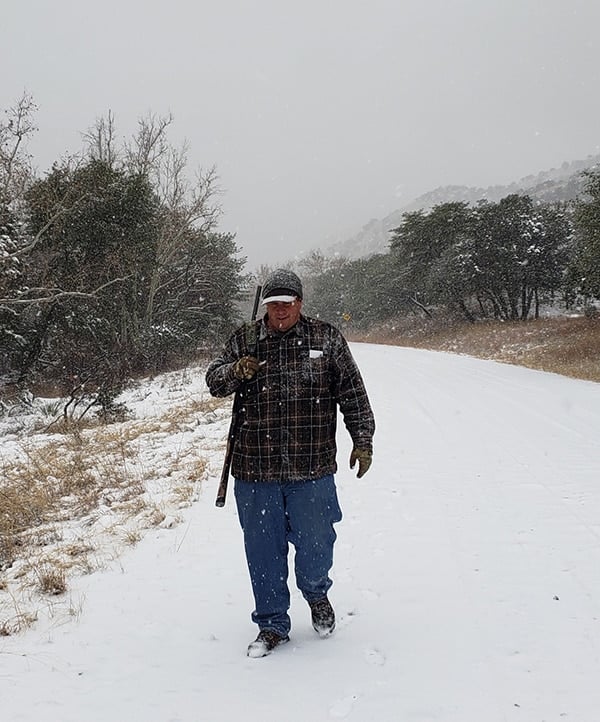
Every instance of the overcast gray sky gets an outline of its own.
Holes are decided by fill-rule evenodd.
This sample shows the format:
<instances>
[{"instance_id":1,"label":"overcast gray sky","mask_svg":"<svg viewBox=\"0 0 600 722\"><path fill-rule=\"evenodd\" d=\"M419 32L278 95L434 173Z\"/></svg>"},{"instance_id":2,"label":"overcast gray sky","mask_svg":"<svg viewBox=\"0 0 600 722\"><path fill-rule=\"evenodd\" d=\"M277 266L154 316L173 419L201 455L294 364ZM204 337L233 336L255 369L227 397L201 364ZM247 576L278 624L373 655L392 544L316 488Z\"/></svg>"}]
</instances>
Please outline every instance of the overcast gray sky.
<instances>
[{"instance_id":1,"label":"overcast gray sky","mask_svg":"<svg viewBox=\"0 0 600 722\"><path fill-rule=\"evenodd\" d=\"M55 160L82 147L81 134L110 109L115 115L119 136L131 136L140 116L174 114L170 137L175 146L187 138L193 168L216 166L224 192L221 230L236 232L238 245L252 266L288 259L295 252L349 237L371 218L381 218L426 191L445 184L489 185L506 182L600 152L600 2L596 0L365 0L213 0L3 0L0 33L0 108L11 106L26 89L37 101L39 131L31 148L40 171L47 170Z\"/></svg>"}]
</instances>

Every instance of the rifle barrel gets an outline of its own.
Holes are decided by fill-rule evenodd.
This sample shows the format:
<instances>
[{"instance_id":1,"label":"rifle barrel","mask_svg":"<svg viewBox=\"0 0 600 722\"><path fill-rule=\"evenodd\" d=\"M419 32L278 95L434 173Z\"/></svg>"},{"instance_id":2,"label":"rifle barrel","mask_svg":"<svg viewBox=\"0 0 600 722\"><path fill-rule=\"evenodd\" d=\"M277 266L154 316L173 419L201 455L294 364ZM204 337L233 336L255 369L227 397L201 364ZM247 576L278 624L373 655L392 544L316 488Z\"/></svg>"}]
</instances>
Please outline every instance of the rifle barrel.
<instances>
[{"instance_id":1,"label":"rifle barrel","mask_svg":"<svg viewBox=\"0 0 600 722\"><path fill-rule=\"evenodd\" d=\"M216 498L215 505L220 508L225 505L228 484L235 440L237 435L238 421L238 414L237 405L234 399L231 422L228 434L224 462ZM252 313L252 321L255 321L259 308L262 286L258 285L256 290ZM238 398L236 393L236 400Z\"/></svg>"}]
</instances>

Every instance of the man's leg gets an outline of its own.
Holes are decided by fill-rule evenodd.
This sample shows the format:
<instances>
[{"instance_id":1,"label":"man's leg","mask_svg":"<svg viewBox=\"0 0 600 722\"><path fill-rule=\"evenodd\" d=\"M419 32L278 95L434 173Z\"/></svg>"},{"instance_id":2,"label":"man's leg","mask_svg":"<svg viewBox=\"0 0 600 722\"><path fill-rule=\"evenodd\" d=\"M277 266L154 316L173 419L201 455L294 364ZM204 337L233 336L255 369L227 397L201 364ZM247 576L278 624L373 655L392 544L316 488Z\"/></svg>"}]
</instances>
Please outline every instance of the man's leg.
<instances>
[{"instance_id":1,"label":"man's leg","mask_svg":"<svg viewBox=\"0 0 600 722\"><path fill-rule=\"evenodd\" d=\"M297 585L307 602L312 603L325 597L332 584L328 574L333 564L333 549L336 536L333 524L341 520L342 514L339 504L333 474L320 479L283 485L286 502L286 510L288 521L288 540L295 546L295 571Z\"/></svg>"},{"instance_id":2,"label":"man's leg","mask_svg":"<svg viewBox=\"0 0 600 722\"><path fill-rule=\"evenodd\" d=\"M280 484L275 482L250 482L235 480L235 495L239 518L243 530L246 555L256 607L251 617L261 630L272 630L282 637L286 637L290 630L290 619L288 614L290 598L287 582L288 572L288 555L287 524L284 506L284 500Z\"/></svg>"}]
</instances>

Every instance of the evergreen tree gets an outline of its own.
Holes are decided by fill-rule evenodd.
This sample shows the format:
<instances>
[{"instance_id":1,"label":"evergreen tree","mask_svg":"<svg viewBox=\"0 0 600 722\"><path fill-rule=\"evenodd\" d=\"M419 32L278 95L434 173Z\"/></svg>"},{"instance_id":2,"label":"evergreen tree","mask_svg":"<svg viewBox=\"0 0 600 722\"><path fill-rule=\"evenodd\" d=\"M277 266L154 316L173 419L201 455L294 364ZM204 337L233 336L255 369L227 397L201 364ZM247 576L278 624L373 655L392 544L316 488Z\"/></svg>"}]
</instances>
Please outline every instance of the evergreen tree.
<instances>
[{"instance_id":1,"label":"evergreen tree","mask_svg":"<svg viewBox=\"0 0 600 722\"><path fill-rule=\"evenodd\" d=\"M586 180L585 195L576 201L574 214L575 228L575 252L571 272L574 283L575 290L585 297L600 299L600 171L590 171L585 174Z\"/></svg>"},{"instance_id":2,"label":"evergreen tree","mask_svg":"<svg viewBox=\"0 0 600 722\"><path fill-rule=\"evenodd\" d=\"M533 305L537 317L542 294L553 294L561 287L568 260L568 249L570 237L570 226L568 216L561 207L544 204L536 204L529 196L511 195L496 203L481 203L478 209L478 218L474 252L472 260L477 271L479 299L492 305L494 316L509 320L526 320L529 316Z\"/></svg>"},{"instance_id":3,"label":"evergreen tree","mask_svg":"<svg viewBox=\"0 0 600 722\"><path fill-rule=\"evenodd\" d=\"M449 203L436 206L428 213L421 211L404 215L402 225L393 231L391 246L392 260L400 285L411 290L422 303L448 306L457 310L469 321L488 314L505 319L527 319L532 311L537 315L542 298L557 291L563 283L569 255L570 233L569 217L564 208L554 205L535 203L527 196L511 195L496 203L482 202L474 209L463 203Z\"/></svg>"},{"instance_id":4,"label":"evergreen tree","mask_svg":"<svg viewBox=\"0 0 600 722\"><path fill-rule=\"evenodd\" d=\"M463 264L467 245L473 237L475 224L473 211L465 202L452 202L437 205L428 213L421 211L404 214L401 226L393 230L390 247L392 260L400 285L410 291L410 296L424 305L439 304L457 305L469 319L471 315L467 308L465 298L472 294L472 288L465 275Z\"/></svg>"}]
</instances>

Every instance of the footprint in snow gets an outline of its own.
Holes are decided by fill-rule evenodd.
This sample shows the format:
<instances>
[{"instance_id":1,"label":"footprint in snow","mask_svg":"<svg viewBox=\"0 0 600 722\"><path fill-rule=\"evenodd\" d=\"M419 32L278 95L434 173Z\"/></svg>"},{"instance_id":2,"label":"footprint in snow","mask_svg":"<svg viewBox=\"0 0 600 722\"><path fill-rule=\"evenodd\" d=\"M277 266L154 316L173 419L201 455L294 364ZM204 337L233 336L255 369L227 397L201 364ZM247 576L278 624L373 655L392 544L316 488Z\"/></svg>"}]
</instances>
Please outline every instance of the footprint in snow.
<instances>
[{"instance_id":1,"label":"footprint in snow","mask_svg":"<svg viewBox=\"0 0 600 722\"><path fill-rule=\"evenodd\" d=\"M383 666L386 661L385 655L379 650L375 648L370 648L365 650L364 655L365 661L369 664L376 666Z\"/></svg>"},{"instance_id":2,"label":"footprint in snow","mask_svg":"<svg viewBox=\"0 0 600 722\"><path fill-rule=\"evenodd\" d=\"M350 609L345 614L341 614L337 621L337 625L338 629L344 628L346 626L351 623L356 615L356 611L354 609Z\"/></svg>"}]
</instances>

